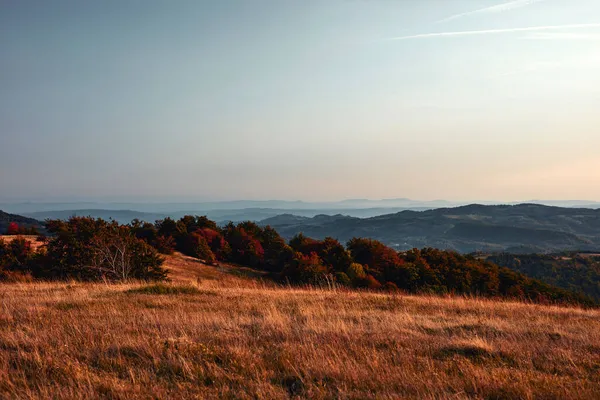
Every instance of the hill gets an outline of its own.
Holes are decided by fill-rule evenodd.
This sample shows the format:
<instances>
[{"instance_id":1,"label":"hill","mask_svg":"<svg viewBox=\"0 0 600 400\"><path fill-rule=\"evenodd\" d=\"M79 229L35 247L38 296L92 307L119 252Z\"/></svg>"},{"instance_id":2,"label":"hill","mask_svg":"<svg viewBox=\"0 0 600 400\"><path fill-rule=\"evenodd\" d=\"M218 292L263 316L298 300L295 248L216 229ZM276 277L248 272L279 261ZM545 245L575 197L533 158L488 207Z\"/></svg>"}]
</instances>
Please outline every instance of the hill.
<instances>
[{"instance_id":1,"label":"hill","mask_svg":"<svg viewBox=\"0 0 600 400\"><path fill-rule=\"evenodd\" d=\"M364 218L393 213L405 210L407 208L371 208L299 209L259 208L228 209L192 210L182 211L178 210L166 212L155 211L151 212L126 209L106 209L85 208L81 209L49 210L24 212L23 215L40 220L53 219L61 219L65 220L72 216L90 216L94 218L111 219L123 223L127 223L134 219L150 222L168 217L177 219L187 215L204 215L223 224L228 222L255 221L276 217L282 214L292 214L297 216L312 217L322 214L333 215L342 212L347 215ZM413 210L422 210L415 207Z\"/></svg>"},{"instance_id":2,"label":"hill","mask_svg":"<svg viewBox=\"0 0 600 400\"><path fill-rule=\"evenodd\" d=\"M594 300L579 293L569 292L472 256L464 256L456 252L428 248L399 252L375 240L356 237L344 245L332 238L317 240L299 234L287 242L271 227L263 228L253 222L231 223L221 228L205 217L184 216L178 221L167 219L158 221L154 224L135 221L128 225L85 217L72 217L68 221L56 220L46 221L48 237L43 251L36 250L27 240L0 241L0 280L25 281L32 279L98 281L161 280L168 277L169 271L164 265L164 258L178 252L213 265L228 265L232 263L261 271L275 282L297 285L309 284L416 293L458 294L525 299L543 303L575 304L593 306ZM331 219L328 215L316 219Z\"/></svg>"},{"instance_id":3,"label":"hill","mask_svg":"<svg viewBox=\"0 0 600 400\"><path fill-rule=\"evenodd\" d=\"M130 284L54 283L0 284L3 297L0 321L0 398L111 399L180 398L302 398L319 399L334 398L363 399L388 398L555 398L588 399L600 397L599 367L600 363L600 311L456 297L413 296L340 290L265 287L258 281L231 275L229 280L213 267L199 265L198 273L206 278L192 284ZM180 264L190 261L174 254L172 261L180 273L194 271ZM208 278L213 272L219 279Z\"/></svg>"},{"instance_id":4,"label":"hill","mask_svg":"<svg viewBox=\"0 0 600 400\"><path fill-rule=\"evenodd\" d=\"M43 224L39 221L35 219L26 217L19 215L11 214L4 212L0 209L0 234L3 234L7 231L8 227L11 223L15 223L22 227L30 228L34 227L40 230L44 229L43 228Z\"/></svg>"},{"instance_id":5,"label":"hill","mask_svg":"<svg viewBox=\"0 0 600 400\"><path fill-rule=\"evenodd\" d=\"M279 285L269 279L270 272L221 261L209 264L176 251L162 256L171 283L100 283L64 282L0 283L3 302L0 315L0 398L93 398L134 399L151 398L419 398L597 398L600 394L600 347L600 310L569 306L543 305L511 300L405 294L397 291L353 289L333 280L322 286ZM427 248L418 253L398 255L409 261L425 273L420 279L439 280L449 287L459 284L465 271L474 284L497 267L455 254ZM357 261L375 257L387 265L387 273L399 273L393 263L402 261L376 242L362 239L349 246ZM324 260L339 260L338 243L297 238L292 244L301 251L318 250ZM520 290L543 290L565 295L531 281L523 281ZM501 272L500 281L525 279L518 274ZM210 221L190 217L179 222L197 223ZM78 218L78 231L92 221ZM247 223L238 228L250 230L253 226ZM147 233L151 226L137 226ZM264 231L256 234L274 239Z\"/></svg>"},{"instance_id":6,"label":"hill","mask_svg":"<svg viewBox=\"0 0 600 400\"><path fill-rule=\"evenodd\" d=\"M547 283L568 290L579 291L600 301L600 254L586 253L568 253L543 255L539 254L512 254L504 253L484 256L485 259L498 265L506 267Z\"/></svg>"},{"instance_id":7,"label":"hill","mask_svg":"<svg viewBox=\"0 0 600 400\"><path fill-rule=\"evenodd\" d=\"M73 216L89 216L95 218L101 218L107 220L114 220L123 223L128 223L135 219L143 221L152 221L165 218L166 214L143 212L128 210L116 210L94 209L77 209L75 210L61 210L43 211L27 213L27 216L38 220L57 219L66 220Z\"/></svg>"},{"instance_id":8,"label":"hill","mask_svg":"<svg viewBox=\"0 0 600 400\"><path fill-rule=\"evenodd\" d=\"M331 216L318 216L308 219L294 219L289 216L266 219L260 224L272 226L288 239L300 232L315 238L323 238L330 236L344 242L354 237L370 237L381 241L399 250L426 247L454 250L465 253L478 251L495 252L539 253L572 250L600 250L600 210L580 208L567 208L546 206L535 204L497 206L473 205L452 208L445 208L423 211L406 211L369 218L358 218L339 215Z\"/></svg>"}]
</instances>

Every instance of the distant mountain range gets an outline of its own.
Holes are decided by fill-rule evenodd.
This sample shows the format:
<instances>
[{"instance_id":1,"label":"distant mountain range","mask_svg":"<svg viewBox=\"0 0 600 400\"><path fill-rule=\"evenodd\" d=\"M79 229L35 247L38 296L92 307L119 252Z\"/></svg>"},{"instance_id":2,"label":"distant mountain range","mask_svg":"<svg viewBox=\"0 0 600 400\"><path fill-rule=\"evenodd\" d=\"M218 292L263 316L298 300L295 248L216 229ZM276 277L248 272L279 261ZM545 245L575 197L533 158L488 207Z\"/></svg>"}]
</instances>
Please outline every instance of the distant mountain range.
<instances>
[{"instance_id":1,"label":"distant mountain range","mask_svg":"<svg viewBox=\"0 0 600 400\"><path fill-rule=\"evenodd\" d=\"M541 253L570 250L591 250L596 251L600 249L600 210L581 208L554 207L535 204L493 206L481 205L471 205L454 208L442 208L418 212L409 210L370 218L359 218L342 215L320 215L310 218L287 214L263 220L261 225L271 225L284 237L289 238L300 232L310 237L319 238L330 236L344 242L354 237L367 237L379 240L399 250L427 247L456 250L465 253L480 251L489 252Z\"/></svg>"},{"instance_id":2,"label":"distant mountain range","mask_svg":"<svg viewBox=\"0 0 600 400\"><path fill-rule=\"evenodd\" d=\"M168 217L178 219L185 215L205 215L209 218L220 223L248 221L258 221L284 214L292 214L307 217L312 217L322 214L333 215L342 212L346 215L351 216L365 218L402 211L407 208L372 208L342 209L287 209L265 208L247 208L243 209L217 210L198 210L167 212L145 212L130 210L88 209L55 210L22 213L26 216L40 220L51 219L67 219L72 216L90 216L95 218L112 219L122 223L127 223L135 219L151 222ZM415 208L412 210L425 210L422 208Z\"/></svg>"},{"instance_id":3,"label":"distant mountain range","mask_svg":"<svg viewBox=\"0 0 600 400\"><path fill-rule=\"evenodd\" d=\"M228 201L198 202L156 202L152 201L124 202L16 202L0 201L0 209L13 213L22 215L45 211L94 210L128 210L161 214L185 212L192 212L196 213L210 211L237 211L251 209L266 209L294 211L294 213L303 210L339 211L344 214L343 210L370 209L431 209L445 207L456 207L470 204L475 202L448 201L444 200L423 201L404 198L374 200L366 199L351 199L339 201L323 202L290 201L276 200L250 200ZM587 208L600 208L600 202L581 200L531 200L524 202L516 202L482 201L476 203L487 205L532 203L553 206Z\"/></svg>"},{"instance_id":4,"label":"distant mountain range","mask_svg":"<svg viewBox=\"0 0 600 400\"><path fill-rule=\"evenodd\" d=\"M418 211L461 206L467 204L442 200L423 201L399 198L378 200L360 199L352 199L334 202L313 202L272 200L258 201L236 201L185 203L167 202L169 203L149 202L128 203L124 202L26 202L0 203L0 209L40 220L51 219L65 219L73 215L97 217L107 219L113 219L123 223L136 219L152 222L166 217L179 218L184 215L204 215L221 223L231 221L236 222L248 220L259 221L284 214L289 214L306 217L314 217L318 215L333 215L340 214L351 217L366 218L395 213L407 210ZM573 200L575 201L532 201L531 203L565 207L592 208L600 208L600 203L589 201ZM498 204L493 202L484 202L488 205Z\"/></svg>"},{"instance_id":5,"label":"distant mountain range","mask_svg":"<svg viewBox=\"0 0 600 400\"><path fill-rule=\"evenodd\" d=\"M381 241L399 250L426 247L457 250L464 253L479 251L487 252L542 253L570 250L600 251L600 209L582 207L585 202L579 201L563 202L571 207L559 207L536 204L502 205L469 205L456 207L430 208L408 199L376 200L351 200L335 203L338 208L316 208L323 203L282 202L249 202L201 203L202 207L222 206L220 209L202 209L198 206L180 211L169 211L169 207L177 207L176 202L170 205L162 204L157 211L88 208L57 210L41 210L22 213L27 217L37 220L54 219L66 219L74 215L116 220L125 224L136 218L150 222L167 217L178 218L188 214L204 215L222 224L231 221L235 222L250 220L273 226L285 237L289 238L300 232L316 238L334 237L343 242L353 237L370 237ZM236 206L243 206L253 204L286 206L291 208L252 207L248 208L226 208ZM40 207L31 202L20 207ZM41 208L53 208L47 203ZM403 203L406 207L391 207ZM376 204L383 207L365 207ZM151 205L145 204L142 209Z\"/></svg>"}]
</instances>

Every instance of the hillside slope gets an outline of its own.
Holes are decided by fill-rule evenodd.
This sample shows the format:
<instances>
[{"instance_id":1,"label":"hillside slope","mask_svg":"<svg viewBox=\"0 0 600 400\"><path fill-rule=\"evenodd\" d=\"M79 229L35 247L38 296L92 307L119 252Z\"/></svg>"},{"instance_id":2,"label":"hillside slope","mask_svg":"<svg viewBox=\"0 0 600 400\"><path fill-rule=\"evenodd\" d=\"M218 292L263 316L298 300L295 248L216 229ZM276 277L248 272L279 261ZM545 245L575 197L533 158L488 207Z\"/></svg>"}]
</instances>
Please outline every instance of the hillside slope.
<instances>
[{"instance_id":1,"label":"hillside slope","mask_svg":"<svg viewBox=\"0 0 600 400\"><path fill-rule=\"evenodd\" d=\"M167 268L169 280L177 284L191 284L195 285L199 284L215 286L247 286L259 283L262 285L273 286L271 281L266 276L265 271L258 271L250 268L224 263L219 263L216 265L208 265L196 258L190 257L175 251L174 254L164 256L165 260L164 266Z\"/></svg>"},{"instance_id":2,"label":"hillside slope","mask_svg":"<svg viewBox=\"0 0 600 400\"><path fill-rule=\"evenodd\" d=\"M542 255L538 254L513 254L504 253L484 256L488 261L506 267L547 283L568 290L582 292L600 302L600 254L579 253L555 254Z\"/></svg>"},{"instance_id":3,"label":"hillside slope","mask_svg":"<svg viewBox=\"0 0 600 400\"><path fill-rule=\"evenodd\" d=\"M16 223L20 226L27 227L35 227L39 229L43 229L43 224L39 221L35 219L26 217L20 215L12 214L7 213L0 210L0 234L4 234L6 231L10 223Z\"/></svg>"},{"instance_id":4,"label":"hillside slope","mask_svg":"<svg viewBox=\"0 0 600 400\"><path fill-rule=\"evenodd\" d=\"M289 216L280 216L262 221L262 225L271 225L285 237L289 238L300 232L310 237L321 238L330 236L344 242L354 237L371 237L401 250L425 247L433 247L443 249L451 249L467 253L477 251L497 252L502 251L526 253L572 250L593 250L600 249L600 210L552 207L532 204L522 204L513 206L491 206L475 205L453 208L445 208L419 212L407 211L370 218L354 218L340 215L332 216L318 216L308 219Z\"/></svg>"},{"instance_id":5,"label":"hillside slope","mask_svg":"<svg viewBox=\"0 0 600 400\"><path fill-rule=\"evenodd\" d=\"M486 300L394 295L362 292L264 288L257 284L216 286L206 278L197 286L158 286L138 284L115 285L66 283L2 284L3 302L0 314L0 398L115 399L176 398L305 398L316 399L337 398L360 399L391 398L435 399L440 398L552 398L591 399L600 397L600 313L596 311Z\"/></svg>"}]
</instances>

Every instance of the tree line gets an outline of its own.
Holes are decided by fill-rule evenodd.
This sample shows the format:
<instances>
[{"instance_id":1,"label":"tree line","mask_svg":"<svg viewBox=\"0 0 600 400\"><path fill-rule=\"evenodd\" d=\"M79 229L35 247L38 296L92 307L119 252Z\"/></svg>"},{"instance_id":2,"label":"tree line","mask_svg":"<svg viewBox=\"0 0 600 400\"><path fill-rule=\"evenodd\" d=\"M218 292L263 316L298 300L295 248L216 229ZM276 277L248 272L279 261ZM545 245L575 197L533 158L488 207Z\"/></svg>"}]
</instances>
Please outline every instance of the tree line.
<instances>
[{"instance_id":1,"label":"tree line","mask_svg":"<svg viewBox=\"0 0 600 400\"><path fill-rule=\"evenodd\" d=\"M504 253L487 256L488 261L509 268L563 289L582 292L600 302L600 254L569 252L560 254L520 254L520 255Z\"/></svg>"},{"instance_id":2,"label":"tree line","mask_svg":"<svg viewBox=\"0 0 600 400\"><path fill-rule=\"evenodd\" d=\"M177 251L212 264L223 262L237 264L265 271L277 282L296 285L308 284L313 285L333 284L339 287L358 288L416 293L456 294L527 299L535 302L594 304L593 300L581 294L554 287L509 269L469 255L429 248L398 252L378 241L364 238L353 238L344 245L332 237L318 240L299 234L287 241L270 226L263 227L253 222L231 223L221 226L203 216L187 215L178 220L167 218L151 223L136 220L124 225L111 221L86 217L73 217L66 221L49 219L45 224L48 236L44 238L45 245L35 252L25 239L16 239L9 243L0 242L0 278L63 279L120 281L133 279L152 280L167 280L167 272L163 266L164 255Z\"/></svg>"}]
</instances>

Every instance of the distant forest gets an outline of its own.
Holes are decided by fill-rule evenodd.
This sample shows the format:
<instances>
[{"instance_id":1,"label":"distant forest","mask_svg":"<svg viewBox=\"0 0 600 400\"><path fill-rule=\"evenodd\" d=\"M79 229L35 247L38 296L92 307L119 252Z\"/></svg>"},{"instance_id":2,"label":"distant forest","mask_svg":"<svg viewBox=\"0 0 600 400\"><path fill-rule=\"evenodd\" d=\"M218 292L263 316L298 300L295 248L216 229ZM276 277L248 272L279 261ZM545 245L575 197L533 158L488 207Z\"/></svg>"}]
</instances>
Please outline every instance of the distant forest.
<instances>
[{"instance_id":1,"label":"distant forest","mask_svg":"<svg viewBox=\"0 0 600 400\"><path fill-rule=\"evenodd\" d=\"M222 227L205 217L185 216L178 220L167 218L151 223L135 220L126 225L88 217L73 217L68 220L49 220L44 224L48 237L41 238L47 244L36 251L26 239L16 239L10 243L0 242L0 279L9 280L50 279L67 279L116 281L133 279L152 280L168 279L161 254L170 254L177 251L212 264L223 262L237 264L268 272L273 279L284 284L328 286L419 293L454 294L514 298L546 303L575 303L591 305L596 302L587 296L547 284L505 267L500 267L488 260L481 260L474 256L429 248L408 250L399 252L376 240L352 237L345 245L330 237L318 240L298 234L287 241L271 226L262 227L252 222L230 223Z\"/></svg>"},{"instance_id":2,"label":"distant forest","mask_svg":"<svg viewBox=\"0 0 600 400\"><path fill-rule=\"evenodd\" d=\"M549 284L569 290L582 292L600 302L600 253L582 253L568 252L566 253L549 255L537 254L514 255L505 253L487 256L487 260L527 275L533 278L541 280Z\"/></svg>"}]
</instances>

